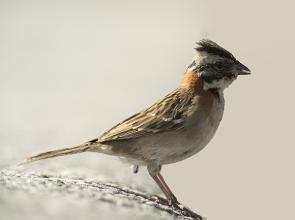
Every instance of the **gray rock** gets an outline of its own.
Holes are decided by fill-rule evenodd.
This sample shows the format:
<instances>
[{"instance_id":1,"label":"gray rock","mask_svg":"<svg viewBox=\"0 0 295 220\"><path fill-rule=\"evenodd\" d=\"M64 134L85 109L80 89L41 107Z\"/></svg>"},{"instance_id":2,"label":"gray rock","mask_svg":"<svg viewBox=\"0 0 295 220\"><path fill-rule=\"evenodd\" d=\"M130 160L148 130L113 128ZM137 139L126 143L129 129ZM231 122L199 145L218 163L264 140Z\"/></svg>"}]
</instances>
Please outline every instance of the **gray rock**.
<instances>
[{"instance_id":1,"label":"gray rock","mask_svg":"<svg viewBox=\"0 0 295 220\"><path fill-rule=\"evenodd\" d=\"M135 190L102 181L62 176L19 170L10 168L0 171L0 219L18 220L19 219L28 219L32 220L37 219L69 219L73 220L78 219L109 219L132 220L157 219L161 220L182 219L201 219L200 216L189 217L187 211L182 211L178 209L173 209L162 202L156 202L148 195Z\"/></svg>"}]
</instances>

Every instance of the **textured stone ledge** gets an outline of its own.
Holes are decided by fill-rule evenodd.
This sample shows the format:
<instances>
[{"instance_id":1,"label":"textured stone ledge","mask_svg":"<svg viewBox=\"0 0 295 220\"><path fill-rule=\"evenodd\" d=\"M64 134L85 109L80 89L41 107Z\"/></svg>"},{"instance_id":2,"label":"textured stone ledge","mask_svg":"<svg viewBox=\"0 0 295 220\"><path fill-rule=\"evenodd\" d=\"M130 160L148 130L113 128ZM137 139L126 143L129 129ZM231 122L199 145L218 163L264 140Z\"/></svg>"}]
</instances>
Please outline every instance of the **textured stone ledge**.
<instances>
[{"instance_id":1,"label":"textured stone ledge","mask_svg":"<svg viewBox=\"0 0 295 220\"><path fill-rule=\"evenodd\" d=\"M62 212L66 209L75 216L76 201L79 208L80 202L84 204L86 208L85 212L98 217L97 219L103 219L107 217L110 219L118 219L118 215L123 219L188 219L201 220L200 216L189 217L187 213L178 209L173 209L163 203L152 200L149 195L116 185L107 183L82 179L75 179L68 177L55 176L30 172L30 173L16 169L5 169L0 172L0 193L4 195L0 200L0 204L5 210L6 215L10 214L5 207L7 203L14 204L14 196L17 201L15 205L24 207L18 209L23 211L26 216L30 216L28 205L31 199L40 206L45 208L41 215L37 210L36 214L40 216L50 214L47 206L52 203L57 204L63 211L56 208L66 218L70 214ZM69 198L74 204L72 208L65 204L64 200L69 201L64 198ZM21 199L19 199L19 195L15 197L15 192L21 192ZM98 207L97 208L88 210L89 205ZM52 202L48 204L47 197ZM18 219L15 214L13 219ZM89 215L86 219L90 219ZM23 206L21 201L24 201ZM43 195L40 197L37 195ZM20 211L19 215L22 215ZM117 213L123 213L122 215Z\"/></svg>"}]
</instances>

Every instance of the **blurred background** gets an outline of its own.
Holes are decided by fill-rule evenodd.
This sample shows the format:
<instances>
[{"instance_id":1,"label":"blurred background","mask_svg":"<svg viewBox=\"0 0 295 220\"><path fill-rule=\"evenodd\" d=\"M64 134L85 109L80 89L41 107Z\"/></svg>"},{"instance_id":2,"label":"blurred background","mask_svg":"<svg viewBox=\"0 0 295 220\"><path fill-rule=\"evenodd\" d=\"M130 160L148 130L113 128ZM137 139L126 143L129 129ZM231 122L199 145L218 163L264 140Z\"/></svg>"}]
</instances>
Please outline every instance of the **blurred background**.
<instances>
[{"instance_id":1,"label":"blurred background","mask_svg":"<svg viewBox=\"0 0 295 220\"><path fill-rule=\"evenodd\" d=\"M181 202L210 219L290 219L294 219L295 190L294 165L294 76L294 3L290 1L226 1L176 0L148 1L128 0L122 1L108 0L40 1L0 0L0 169L21 162L24 157L52 149L73 146L94 138L120 121L152 104L177 86L187 65L191 62L194 53L195 42L203 38L211 39L232 52L238 59L252 70L252 75L240 78L225 91L226 104L224 117L215 137L205 149L197 155L179 163L165 166L162 173ZM86 153L41 162L27 166L26 170L58 173L71 176L101 178L150 193L160 193L143 168L138 175L132 174L128 164L122 164L117 158L93 153ZM3 199L3 194L0 206L12 207L14 202Z\"/></svg>"}]
</instances>

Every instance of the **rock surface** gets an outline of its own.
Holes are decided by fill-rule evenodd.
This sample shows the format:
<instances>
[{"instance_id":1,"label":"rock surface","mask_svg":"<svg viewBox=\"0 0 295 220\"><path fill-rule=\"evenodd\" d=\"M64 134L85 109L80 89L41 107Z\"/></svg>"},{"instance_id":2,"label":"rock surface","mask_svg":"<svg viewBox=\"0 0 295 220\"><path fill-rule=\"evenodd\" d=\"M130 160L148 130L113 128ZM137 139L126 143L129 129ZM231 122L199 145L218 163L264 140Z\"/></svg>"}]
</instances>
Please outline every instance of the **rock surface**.
<instances>
[{"instance_id":1,"label":"rock surface","mask_svg":"<svg viewBox=\"0 0 295 220\"><path fill-rule=\"evenodd\" d=\"M0 219L8 219L12 220L21 219L28 219L32 220L37 219L88 219L112 219L129 220L158 219L162 220L179 219L201 219L200 216L189 217L187 212L183 212L178 209L173 209L163 203L156 202L148 195L135 190L102 181L87 179L32 172L23 171L16 168L9 168L0 171Z\"/></svg>"}]
</instances>

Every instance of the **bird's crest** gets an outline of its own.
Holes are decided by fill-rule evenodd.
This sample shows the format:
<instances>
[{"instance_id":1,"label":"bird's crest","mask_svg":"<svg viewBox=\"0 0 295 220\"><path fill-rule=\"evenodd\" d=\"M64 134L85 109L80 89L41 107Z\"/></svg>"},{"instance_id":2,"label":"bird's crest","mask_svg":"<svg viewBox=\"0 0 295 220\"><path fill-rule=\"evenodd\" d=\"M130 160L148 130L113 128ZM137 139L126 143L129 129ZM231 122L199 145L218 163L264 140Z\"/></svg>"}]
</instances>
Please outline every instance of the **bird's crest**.
<instances>
[{"instance_id":1,"label":"bird's crest","mask_svg":"<svg viewBox=\"0 0 295 220\"><path fill-rule=\"evenodd\" d=\"M197 42L197 46L195 49L199 52L206 52L210 54L216 55L227 58L235 60L234 56L228 51L222 47L220 46L216 43L210 40L206 39L202 39L201 41Z\"/></svg>"}]
</instances>

